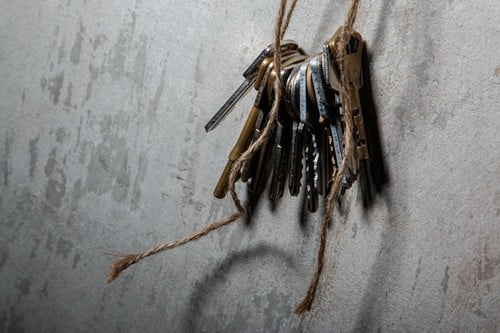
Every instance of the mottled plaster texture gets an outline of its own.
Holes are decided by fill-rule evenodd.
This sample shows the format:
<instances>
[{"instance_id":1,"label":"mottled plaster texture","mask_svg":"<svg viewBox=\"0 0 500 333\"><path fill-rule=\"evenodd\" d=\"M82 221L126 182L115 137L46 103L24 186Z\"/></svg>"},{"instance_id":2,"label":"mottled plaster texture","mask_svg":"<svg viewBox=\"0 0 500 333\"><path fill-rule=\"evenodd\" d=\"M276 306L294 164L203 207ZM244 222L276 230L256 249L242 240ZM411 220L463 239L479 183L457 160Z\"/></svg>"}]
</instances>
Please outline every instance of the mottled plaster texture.
<instances>
[{"instance_id":1,"label":"mottled plaster texture","mask_svg":"<svg viewBox=\"0 0 500 333\"><path fill-rule=\"evenodd\" d=\"M138 263L111 285L104 283L110 261L106 251L137 252L158 242L175 239L233 211L230 199L214 200L212 190L251 105L253 95L248 95L222 125L207 135L203 125L241 81L241 73L256 54L272 40L277 1L168 1L2 0L0 8L0 332L498 332L500 328L500 168L499 164L500 60L500 7L497 1L373 1L361 1L356 27L367 41L375 102L390 183L368 211L363 209L357 184L346 194L330 228L325 267L312 311L300 317L291 313L304 294L314 267L321 216L314 213L300 223L301 199L286 195L274 211L263 201L251 224L237 223L196 242ZM310 53L315 53L343 21L349 1L299 2L288 33Z\"/></svg>"}]
</instances>

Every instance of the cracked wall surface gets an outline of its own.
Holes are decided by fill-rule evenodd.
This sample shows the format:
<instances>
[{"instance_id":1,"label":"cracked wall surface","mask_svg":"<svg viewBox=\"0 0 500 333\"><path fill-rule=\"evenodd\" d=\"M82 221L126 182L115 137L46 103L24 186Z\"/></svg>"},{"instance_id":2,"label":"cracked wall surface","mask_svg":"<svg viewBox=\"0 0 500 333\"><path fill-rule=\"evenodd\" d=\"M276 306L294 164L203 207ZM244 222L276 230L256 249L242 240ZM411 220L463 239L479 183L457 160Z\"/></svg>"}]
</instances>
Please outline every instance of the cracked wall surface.
<instances>
[{"instance_id":1,"label":"cracked wall surface","mask_svg":"<svg viewBox=\"0 0 500 333\"><path fill-rule=\"evenodd\" d=\"M272 41L277 1L86 1L56 0L40 2L2 1L0 13L0 296L0 331L9 332L200 332L496 332L500 330L500 140L498 134L500 107L500 7L496 1L361 1L356 26L367 42L375 106L382 135L382 146L390 182L369 210L363 209L358 183L343 197L328 234L326 263L312 311L300 317L291 313L305 292L314 268L321 214L301 216L301 199L286 194L274 211L264 199L250 224L236 223L191 244L148 259L130 268L111 285L104 282L111 259L105 252L134 253L159 242L178 238L234 211L230 199L215 200L211 193L252 103L253 94L244 98L233 113L216 129L207 135L203 126L241 81L241 73L260 50ZM288 32L308 53L315 54L343 21L348 1L317 3L299 2Z\"/></svg>"}]
</instances>

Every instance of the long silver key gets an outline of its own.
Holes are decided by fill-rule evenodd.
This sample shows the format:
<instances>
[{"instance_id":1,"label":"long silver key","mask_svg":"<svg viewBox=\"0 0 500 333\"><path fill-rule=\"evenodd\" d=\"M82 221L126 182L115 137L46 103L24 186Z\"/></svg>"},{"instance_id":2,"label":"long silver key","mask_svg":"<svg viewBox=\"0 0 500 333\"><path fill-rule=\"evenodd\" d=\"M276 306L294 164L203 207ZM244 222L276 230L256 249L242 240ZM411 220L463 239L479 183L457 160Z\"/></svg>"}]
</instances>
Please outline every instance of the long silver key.
<instances>
[{"instance_id":1,"label":"long silver key","mask_svg":"<svg viewBox=\"0 0 500 333\"><path fill-rule=\"evenodd\" d=\"M212 130L233 110L233 109L237 102L246 95L255 81L258 70L262 62L273 54L274 50L273 46L269 45L254 59L248 68L244 71L243 75L245 79L241 85L238 88L229 98L217 112L208 122L205 126L206 133ZM284 52L292 50L297 50L297 52L303 52L295 41L289 40L284 40L281 45L281 52Z\"/></svg>"},{"instance_id":2,"label":"long silver key","mask_svg":"<svg viewBox=\"0 0 500 333\"><path fill-rule=\"evenodd\" d=\"M343 147L341 143L343 138L342 124L341 121L340 114L336 113L334 108L330 105L327 104L322 75L321 60L322 60L319 56L314 58L310 61L311 77L313 85L316 102L320 115L326 119L329 123L332 134L337 166L341 164L344 158L343 151ZM350 187L351 181L350 171L346 170L342 182L343 187Z\"/></svg>"}]
</instances>

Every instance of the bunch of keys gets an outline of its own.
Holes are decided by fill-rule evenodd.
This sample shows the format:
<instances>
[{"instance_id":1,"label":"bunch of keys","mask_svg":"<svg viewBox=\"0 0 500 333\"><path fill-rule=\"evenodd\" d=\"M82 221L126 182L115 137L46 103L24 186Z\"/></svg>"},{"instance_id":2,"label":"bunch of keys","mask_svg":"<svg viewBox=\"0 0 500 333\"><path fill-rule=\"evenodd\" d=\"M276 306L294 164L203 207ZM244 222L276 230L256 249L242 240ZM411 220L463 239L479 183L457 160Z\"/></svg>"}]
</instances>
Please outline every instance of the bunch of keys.
<instances>
[{"instance_id":1,"label":"bunch of keys","mask_svg":"<svg viewBox=\"0 0 500 333\"><path fill-rule=\"evenodd\" d=\"M214 197L223 198L228 190L229 177L233 164L244 151L259 137L262 130L266 125L274 96L273 92L274 82L279 77L284 85L284 91L278 114L278 120L270 138L251 159L245 162L238 175L239 179L248 183L248 193L261 193L271 175L269 198L273 203L282 198L287 181L290 194L296 197L301 191L301 187L305 189L308 210L315 213L319 206L319 196L327 196L332 184L332 179L344 158L344 132L345 122L340 91L340 75L336 52L340 38L341 28L323 45L322 52L310 57L292 40L283 41L281 47L282 61L280 74L274 71L273 57L274 49L270 45L262 51L243 74L245 80L205 127L207 132L215 128L253 86L257 92L253 106L237 141L229 155L227 163L214 190ZM360 34L352 30L345 46L346 50L345 64L351 100L354 129L353 137L355 145L354 159L342 179L342 193L349 188L356 179L362 165L369 157L359 91L363 84L362 59L364 43ZM304 178L306 186L301 186Z\"/></svg>"}]
</instances>

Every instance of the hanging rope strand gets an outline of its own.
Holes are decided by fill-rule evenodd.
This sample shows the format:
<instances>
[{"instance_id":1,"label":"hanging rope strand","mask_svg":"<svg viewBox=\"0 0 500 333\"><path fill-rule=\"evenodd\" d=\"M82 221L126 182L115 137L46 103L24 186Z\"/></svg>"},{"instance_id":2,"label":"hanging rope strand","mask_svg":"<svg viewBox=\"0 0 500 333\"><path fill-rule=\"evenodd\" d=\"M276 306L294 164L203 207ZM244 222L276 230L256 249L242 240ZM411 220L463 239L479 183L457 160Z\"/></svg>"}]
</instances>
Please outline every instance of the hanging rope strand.
<instances>
[{"instance_id":1,"label":"hanging rope strand","mask_svg":"<svg viewBox=\"0 0 500 333\"><path fill-rule=\"evenodd\" d=\"M291 20L291 18L297 3L297 0L293 0L293 1L289 9L288 10L286 17L281 29L281 34L280 38L283 40L287 29L289 24Z\"/></svg>"},{"instance_id":2,"label":"hanging rope strand","mask_svg":"<svg viewBox=\"0 0 500 333\"><path fill-rule=\"evenodd\" d=\"M344 137L345 147L344 151L345 155L341 165L337 173L332 175L334 182L327 199L327 205L323 216L320 237L320 241L316 261L316 268L304 298L297 306L295 310L295 314L300 314L310 310L313 303L321 274L323 269L326 243L328 228L335 205L335 201L339 198L339 194L341 189L341 183L350 161L353 154L353 141L352 136L353 132L352 109L352 100L349 91L350 90L345 67L346 44L348 40L349 34L352 30L356 17L359 0L352 0L344 26L339 40L337 52L341 81L341 96L343 100L345 128Z\"/></svg>"}]
</instances>

